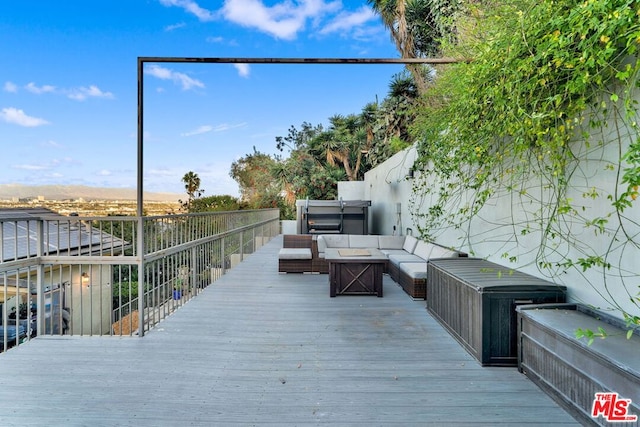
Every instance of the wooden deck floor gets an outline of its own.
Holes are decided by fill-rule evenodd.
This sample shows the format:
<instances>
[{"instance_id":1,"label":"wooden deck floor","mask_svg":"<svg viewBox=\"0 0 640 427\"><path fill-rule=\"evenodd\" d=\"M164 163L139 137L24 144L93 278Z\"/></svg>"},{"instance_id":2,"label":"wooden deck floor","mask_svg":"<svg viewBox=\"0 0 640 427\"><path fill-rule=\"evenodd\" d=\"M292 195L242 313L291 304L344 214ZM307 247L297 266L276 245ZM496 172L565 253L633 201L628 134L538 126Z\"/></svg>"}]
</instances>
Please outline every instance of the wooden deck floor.
<instances>
[{"instance_id":1,"label":"wooden deck floor","mask_svg":"<svg viewBox=\"0 0 640 427\"><path fill-rule=\"evenodd\" d=\"M283 239L274 239L142 338L87 337L83 338L39 338L0 355L0 426L296 426L319 425L354 426L464 426L579 425L515 368L482 368L426 311L424 301L413 301L388 276L384 278L384 298L365 296L343 296L331 299L326 275L277 274L277 253Z\"/></svg>"}]
</instances>

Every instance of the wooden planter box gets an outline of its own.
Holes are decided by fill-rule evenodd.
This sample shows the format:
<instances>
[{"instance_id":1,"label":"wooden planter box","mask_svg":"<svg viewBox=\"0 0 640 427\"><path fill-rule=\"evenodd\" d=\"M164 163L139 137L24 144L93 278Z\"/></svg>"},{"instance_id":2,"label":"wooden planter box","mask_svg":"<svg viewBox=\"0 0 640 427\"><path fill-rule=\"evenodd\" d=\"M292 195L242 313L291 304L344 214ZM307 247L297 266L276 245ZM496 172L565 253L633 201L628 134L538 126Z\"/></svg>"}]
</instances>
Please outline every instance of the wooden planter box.
<instances>
[{"instance_id":1,"label":"wooden planter box","mask_svg":"<svg viewBox=\"0 0 640 427\"><path fill-rule=\"evenodd\" d=\"M427 309L451 334L462 346L484 366L518 366L517 340L518 336L516 306L523 304L535 304L565 301L566 288L521 272L482 259L468 258L452 258L446 259L430 260L427 266L428 270Z\"/></svg>"},{"instance_id":2,"label":"wooden planter box","mask_svg":"<svg viewBox=\"0 0 640 427\"><path fill-rule=\"evenodd\" d=\"M617 392L621 399L631 399L629 413L640 417L640 337L636 333L628 340L621 321L578 304L548 304L539 306L518 307L518 317L520 341L519 352L519 369L584 425L609 425L602 416L593 419L592 414L595 393L608 392ZM578 328L596 331L601 327L610 335L604 339L596 338L590 346L585 338L578 340L575 335ZM627 426L639 426L639 421L620 424Z\"/></svg>"}]
</instances>

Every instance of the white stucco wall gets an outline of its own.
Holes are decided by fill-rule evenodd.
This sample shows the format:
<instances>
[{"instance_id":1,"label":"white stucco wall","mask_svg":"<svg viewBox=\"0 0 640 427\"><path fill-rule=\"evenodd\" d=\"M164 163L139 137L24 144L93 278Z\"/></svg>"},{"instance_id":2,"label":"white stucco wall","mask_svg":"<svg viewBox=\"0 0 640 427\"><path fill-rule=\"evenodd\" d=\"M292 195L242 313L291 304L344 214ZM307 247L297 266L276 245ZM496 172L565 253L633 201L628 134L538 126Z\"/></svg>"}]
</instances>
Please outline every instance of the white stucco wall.
<instances>
[{"instance_id":1,"label":"white stucco wall","mask_svg":"<svg viewBox=\"0 0 640 427\"><path fill-rule=\"evenodd\" d=\"M638 203L625 212L626 219L619 223L610 201L606 199L606 193L615 193L617 172L605 169L609 159L617 159L619 148L615 143L590 153L589 160L580 163L580 173L573 176L568 197L578 209L575 215L564 218L558 229L576 237L570 246L561 239L546 242L541 252L541 230L534 227L526 234L521 233L525 224L535 224L539 206L533 200L549 197L540 182L526 182L512 192L506 192L490 199L482 210L461 228L443 228L433 233L437 242L469 253L473 256L486 258L499 264L516 268L538 277L542 277L567 286L569 300L593 305L605 310L619 304L627 312L640 314L637 307L629 301L629 296L638 294L640 282L640 269L637 263L640 258L640 250L632 244L624 244L620 225L631 236L635 236L637 245L640 234L640 207ZM413 179L406 178L416 156L415 148L411 148L397 154L365 175L365 199L371 200L371 234L418 234L417 217L411 212L412 186L420 177ZM607 254L609 262L616 265L616 269L594 268L583 271L579 268L564 268L539 269L540 260L557 266L568 259L577 260L590 254ZM595 229L585 225L588 218L605 217L609 221L605 233L597 233ZM431 205L430 200L421 200L417 212L426 212ZM584 195L595 188L602 196L594 199ZM610 314L621 317L621 311L615 310ZM521 189L536 194L522 195ZM438 185L434 182L426 185Z\"/></svg>"},{"instance_id":2,"label":"white stucco wall","mask_svg":"<svg viewBox=\"0 0 640 427\"><path fill-rule=\"evenodd\" d=\"M339 198L342 198L344 200L367 200L364 195L365 195L365 185L364 181L343 181L338 183L338 190Z\"/></svg>"},{"instance_id":3,"label":"white stucco wall","mask_svg":"<svg viewBox=\"0 0 640 427\"><path fill-rule=\"evenodd\" d=\"M371 234L390 234L403 235L410 234L417 235L417 230L414 225L409 210L409 202L412 189L412 179L408 177L409 170L413 165L416 155L415 149L411 148L398 153L388 160L365 174L364 200L371 200L371 206L369 212Z\"/></svg>"}]
</instances>

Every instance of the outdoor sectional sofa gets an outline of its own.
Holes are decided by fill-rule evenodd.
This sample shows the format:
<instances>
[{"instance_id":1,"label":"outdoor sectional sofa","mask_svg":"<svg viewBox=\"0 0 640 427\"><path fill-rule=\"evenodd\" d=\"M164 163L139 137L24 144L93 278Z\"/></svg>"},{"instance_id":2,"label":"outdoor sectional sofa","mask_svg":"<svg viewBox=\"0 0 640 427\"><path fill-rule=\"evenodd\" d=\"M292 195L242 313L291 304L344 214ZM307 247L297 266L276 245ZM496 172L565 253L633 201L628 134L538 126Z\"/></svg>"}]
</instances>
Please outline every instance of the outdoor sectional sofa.
<instances>
[{"instance_id":1,"label":"outdoor sectional sofa","mask_svg":"<svg viewBox=\"0 0 640 427\"><path fill-rule=\"evenodd\" d=\"M387 273L413 298L426 299L427 269L427 263L430 259L466 256L466 254L446 248L437 244L418 239L412 236L372 235L332 234L311 236L302 235L295 237L285 235L284 248L279 255L279 272L305 272L328 273L328 263L325 259L325 249L330 248L357 248L364 249L373 248L378 249L388 257ZM294 261L296 249L306 248L305 252L298 250L300 258ZM309 251L312 257L309 261Z\"/></svg>"}]
</instances>

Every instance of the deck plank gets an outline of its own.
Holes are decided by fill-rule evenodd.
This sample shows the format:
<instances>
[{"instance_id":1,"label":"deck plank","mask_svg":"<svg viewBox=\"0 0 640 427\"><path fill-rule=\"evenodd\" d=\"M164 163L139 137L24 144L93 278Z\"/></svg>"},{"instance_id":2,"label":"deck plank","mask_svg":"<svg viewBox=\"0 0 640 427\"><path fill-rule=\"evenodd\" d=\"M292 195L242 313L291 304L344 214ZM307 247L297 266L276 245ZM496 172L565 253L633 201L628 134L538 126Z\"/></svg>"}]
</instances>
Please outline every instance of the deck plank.
<instances>
[{"instance_id":1,"label":"deck plank","mask_svg":"<svg viewBox=\"0 0 640 427\"><path fill-rule=\"evenodd\" d=\"M117 426L234 425L285 426L292 425L401 426L490 426L537 425L574 426L579 424L515 368L481 367L426 311L424 301L413 301L388 276L384 276L384 299L370 296L342 296L330 299L327 275L277 273L277 255L282 239L278 237L251 256L140 339L133 337L40 337L0 355L0 426Z\"/></svg>"}]
</instances>

